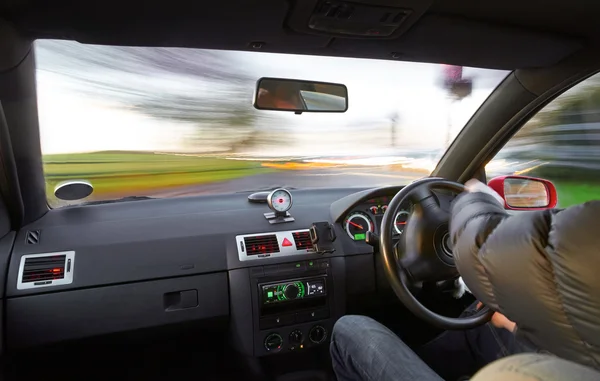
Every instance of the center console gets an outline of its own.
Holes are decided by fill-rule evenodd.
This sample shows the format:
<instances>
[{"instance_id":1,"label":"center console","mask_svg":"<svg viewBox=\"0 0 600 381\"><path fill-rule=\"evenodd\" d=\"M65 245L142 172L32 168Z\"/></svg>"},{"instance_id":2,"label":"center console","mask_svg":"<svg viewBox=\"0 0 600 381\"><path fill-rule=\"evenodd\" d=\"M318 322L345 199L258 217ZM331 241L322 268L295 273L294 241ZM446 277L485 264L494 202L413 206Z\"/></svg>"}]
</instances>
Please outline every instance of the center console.
<instances>
[{"instance_id":1,"label":"center console","mask_svg":"<svg viewBox=\"0 0 600 381\"><path fill-rule=\"evenodd\" d=\"M334 255L335 250L322 250L328 242L334 242L331 237L314 233L318 239L313 239L313 230L301 229L257 234L237 235L231 252L237 254L237 262L241 267L229 271L231 331L234 345L241 353L256 357L303 351L320 346L325 348L329 342L334 322L345 313L345 257ZM330 224L316 223L317 227ZM317 248L313 242L322 243Z\"/></svg>"},{"instance_id":2,"label":"center console","mask_svg":"<svg viewBox=\"0 0 600 381\"><path fill-rule=\"evenodd\" d=\"M254 355L259 356L294 351L301 351L327 342L332 328L332 318L331 304L333 293L333 280L330 274L331 263L329 259L318 259L271 266L265 266L251 269L251 286L255 293L256 298L253 304L254 328Z\"/></svg>"}]
</instances>

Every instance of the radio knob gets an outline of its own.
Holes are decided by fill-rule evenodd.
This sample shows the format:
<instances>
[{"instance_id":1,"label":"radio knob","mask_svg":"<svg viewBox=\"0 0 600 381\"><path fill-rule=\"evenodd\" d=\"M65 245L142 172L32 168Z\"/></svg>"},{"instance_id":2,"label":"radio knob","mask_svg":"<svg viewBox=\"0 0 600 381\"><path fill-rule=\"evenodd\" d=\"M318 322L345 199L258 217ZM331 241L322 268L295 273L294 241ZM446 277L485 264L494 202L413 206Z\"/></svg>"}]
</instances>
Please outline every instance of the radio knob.
<instances>
[{"instance_id":1,"label":"radio knob","mask_svg":"<svg viewBox=\"0 0 600 381\"><path fill-rule=\"evenodd\" d=\"M285 287L284 294L287 300L288 299L293 299L297 298L299 291L299 289L295 284L291 283Z\"/></svg>"},{"instance_id":2,"label":"radio knob","mask_svg":"<svg viewBox=\"0 0 600 381\"><path fill-rule=\"evenodd\" d=\"M271 333L265 338L264 345L266 350L269 351L273 351L275 352L280 350L283 343L283 339L282 338L279 334L275 333Z\"/></svg>"},{"instance_id":3,"label":"radio knob","mask_svg":"<svg viewBox=\"0 0 600 381\"><path fill-rule=\"evenodd\" d=\"M310 341L316 344L319 344L323 342L327 337L327 332L325 328L319 325L315 325L317 326L312 327L310 331L309 332L309 337Z\"/></svg>"},{"instance_id":4,"label":"radio knob","mask_svg":"<svg viewBox=\"0 0 600 381\"><path fill-rule=\"evenodd\" d=\"M302 331L298 330L295 330L291 332L289 336L289 340L291 344L296 345L302 344L303 340L303 335Z\"/></svg>"}]
</instances>

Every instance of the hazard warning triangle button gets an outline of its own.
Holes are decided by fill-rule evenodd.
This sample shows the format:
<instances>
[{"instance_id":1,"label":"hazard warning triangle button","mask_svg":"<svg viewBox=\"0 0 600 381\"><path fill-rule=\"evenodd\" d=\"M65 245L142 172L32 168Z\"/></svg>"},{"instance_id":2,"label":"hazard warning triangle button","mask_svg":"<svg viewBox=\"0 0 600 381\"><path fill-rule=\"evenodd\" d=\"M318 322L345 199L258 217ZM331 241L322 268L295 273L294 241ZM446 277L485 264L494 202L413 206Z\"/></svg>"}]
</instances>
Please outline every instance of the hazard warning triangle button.
<instances>
[{"instance_id":1,"label":"hazard warning triangle button","mask_svg":"<svg viewBox=\"0 0 600 381\"><path fill-rule=\"evenodd\" d=\"M282 246L286 247L291 246L293 245L291 241L287 238L284 238L283 243L282 241Z\"/></svg>"}]
</instances>

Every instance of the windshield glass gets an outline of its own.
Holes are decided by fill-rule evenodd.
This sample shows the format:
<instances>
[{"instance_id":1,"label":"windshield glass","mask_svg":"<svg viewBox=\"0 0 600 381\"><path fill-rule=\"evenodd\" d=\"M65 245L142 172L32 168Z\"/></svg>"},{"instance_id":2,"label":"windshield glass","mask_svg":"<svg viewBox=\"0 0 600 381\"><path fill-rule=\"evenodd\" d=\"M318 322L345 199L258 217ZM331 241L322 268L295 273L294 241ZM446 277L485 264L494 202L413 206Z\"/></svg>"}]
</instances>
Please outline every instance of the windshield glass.
<instances>
[{"instance_id":1,"label":"windshield glass","mask_svg":"<svg viewBox=\"0 0 600 381\"><path fill-rule=\"evenodd\" d=\"M369 187L406 183L429 174L445 150L472 115L507 73L502 71L391 61L175 48L119 47L87 45L69 41L40 40L35 43L39 119L48 204L52 207L101 200L114 200L129 196L168 197L249 191L279 187L302 188L329 187ZM261 77L291 78L345 84L348 90L348 110L344 113L303 113L257 110L251 105L257 81ZM71 201L58 200L54 195L55 185L68 180L87 180L95 189L87 198ZM459 84L452 92L450 83Z\"/></svg>"}]
</instances>

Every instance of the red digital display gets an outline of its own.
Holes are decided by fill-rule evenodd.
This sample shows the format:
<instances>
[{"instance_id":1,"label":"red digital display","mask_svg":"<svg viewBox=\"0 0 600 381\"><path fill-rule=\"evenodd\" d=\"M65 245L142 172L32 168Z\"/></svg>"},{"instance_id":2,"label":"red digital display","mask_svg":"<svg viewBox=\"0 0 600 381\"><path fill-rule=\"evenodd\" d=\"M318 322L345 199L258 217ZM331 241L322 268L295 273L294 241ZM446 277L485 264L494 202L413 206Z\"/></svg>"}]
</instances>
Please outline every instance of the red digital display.
<instances>
[{"instance_id":1,"label":"red digital display","mask_svg":"<svg viewBox=\"0 0 600 381\"><path fill-rule=\"evenodd\" d=\"M370 204L383 205L387 205L389 202L389 198L387 197L378 197L380 198L376 198L365 201Z\"/></svg>"}]
</instances>

